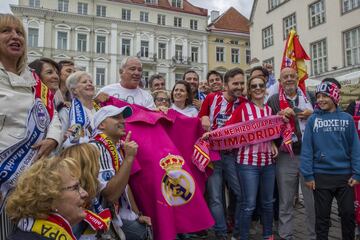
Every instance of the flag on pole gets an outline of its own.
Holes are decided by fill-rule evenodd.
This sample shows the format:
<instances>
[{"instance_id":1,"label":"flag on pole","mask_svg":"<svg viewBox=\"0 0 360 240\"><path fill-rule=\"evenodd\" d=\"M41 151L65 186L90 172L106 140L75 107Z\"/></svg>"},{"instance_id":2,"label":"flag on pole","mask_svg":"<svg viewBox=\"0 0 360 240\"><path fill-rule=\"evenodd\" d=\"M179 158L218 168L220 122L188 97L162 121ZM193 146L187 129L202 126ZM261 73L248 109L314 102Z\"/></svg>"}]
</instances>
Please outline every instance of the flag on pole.
<instances>
[{"instance_id":1,"label":"flag on pole","mask_svg":"<svg viewBox=\"0 0 360 240\"><path fill-rule=\"evenodd\" d=\"M307 70L307 68L305 64L305 60L310 60L309 56L307 54L300 43L299 38L295 30L293 28L289 33L286 43L283 55L282 66L281 64L281 69L288 67L294 68L297 72L299 80L299 84L298 85L303 92L305 92L305 81L308 77Z\"/></svg>"}]
</instances>

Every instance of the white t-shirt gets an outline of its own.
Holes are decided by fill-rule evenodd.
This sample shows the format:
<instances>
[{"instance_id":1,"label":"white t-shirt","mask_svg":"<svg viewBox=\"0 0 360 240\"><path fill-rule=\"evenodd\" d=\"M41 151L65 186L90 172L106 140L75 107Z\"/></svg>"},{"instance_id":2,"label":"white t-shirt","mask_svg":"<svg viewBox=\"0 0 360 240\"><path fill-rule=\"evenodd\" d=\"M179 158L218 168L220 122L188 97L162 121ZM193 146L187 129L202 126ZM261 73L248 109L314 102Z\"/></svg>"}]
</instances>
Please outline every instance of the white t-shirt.
<instances>
[{"instance_id":1,"label":"white t-shirt","mask_svg":"<svg viewBox=\"0 0 360 240\"><path fill-rule=\"evenodd\" d=\"M122 87L120 83L114 83L116 84L111 84L102 88L99 92L103 92L108 94L109 95L127 102L131 104L136 104L145 107L149 109L154 109L156 108L154 102L153 97L146 91L138 87L139 88L133 89L129 89Z\"/></svg>"},{"instance_id":2,"label":"white t-shirt","mask_svg":"<svg viewBox=\"0 0 360 240\"><path fill-rule=\"evenodd\" d=\"M171 107L171 109L173 109L189 117L197 117L198 115L198 110L192 105L190 105L186 107L183 109L182 109L178 107L174 104L172 104Z\"/></svg>"}]
</instances>

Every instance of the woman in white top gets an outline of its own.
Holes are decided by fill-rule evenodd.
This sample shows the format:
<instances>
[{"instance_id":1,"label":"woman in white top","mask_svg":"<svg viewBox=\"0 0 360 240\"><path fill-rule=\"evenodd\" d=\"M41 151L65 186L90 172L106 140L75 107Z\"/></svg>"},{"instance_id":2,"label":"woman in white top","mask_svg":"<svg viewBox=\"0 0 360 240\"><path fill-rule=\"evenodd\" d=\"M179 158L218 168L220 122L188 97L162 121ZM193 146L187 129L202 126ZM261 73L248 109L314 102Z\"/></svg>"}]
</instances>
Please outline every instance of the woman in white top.
<instances>
[{"instance_id":1,"label":"woman in white top","mask_svg":"<svg viewBox=\"0 0 360 240\"><path fill-rule=\"evenodd\" d=\"M189 117L197 117L198 113L198 110L192 105L193 99L191 88L190 84L185 81L181 80L176 82L171 92L171 101L172 103L171 108Z\"/></svg>"},{"instance_id":2,"label":"woman in white top","mask_svg":"<svg viewBox=\"0 0 360 240\"><path fill-rule=\"evenodd\" d=\"M72 145L80 143L84 143L88 142L90 138L94 128L93 117L96 111L95 107L96 105L93 100L95 93L95 88L93 84L92 76L86 72L82 71L78 71L71 74L66 81L66 85L70 92L72 99L71 108L64 108L64 111L60 111L61 119L64 119L63 124L63 130L67 138L64 144L65 148ZM107 98L107 95L103 93L102 95L106 95L105 98Z\"/></svg>"}]
</instances>

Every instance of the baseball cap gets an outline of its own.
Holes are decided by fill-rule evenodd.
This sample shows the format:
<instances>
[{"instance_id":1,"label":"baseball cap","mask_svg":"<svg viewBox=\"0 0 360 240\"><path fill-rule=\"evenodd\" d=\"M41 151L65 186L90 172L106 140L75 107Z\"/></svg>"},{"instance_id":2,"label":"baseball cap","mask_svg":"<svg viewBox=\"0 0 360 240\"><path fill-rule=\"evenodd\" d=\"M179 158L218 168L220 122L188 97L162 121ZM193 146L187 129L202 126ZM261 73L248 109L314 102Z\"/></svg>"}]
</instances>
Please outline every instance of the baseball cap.
<instances>
[{"instance_id":1,"label":"baseball cap","mask_svg":"<svg viewBox=\"0 0 360 240\"><path fill-rule=\"evenodd\" d=\"M94 115L94 127L97 128L106 118L115 116L121 114L122 114L124 118L130 117L132 114L132 109L128 106L126 106L119 108L111 105L100 108Z\"/></svg>"}]
</instances>

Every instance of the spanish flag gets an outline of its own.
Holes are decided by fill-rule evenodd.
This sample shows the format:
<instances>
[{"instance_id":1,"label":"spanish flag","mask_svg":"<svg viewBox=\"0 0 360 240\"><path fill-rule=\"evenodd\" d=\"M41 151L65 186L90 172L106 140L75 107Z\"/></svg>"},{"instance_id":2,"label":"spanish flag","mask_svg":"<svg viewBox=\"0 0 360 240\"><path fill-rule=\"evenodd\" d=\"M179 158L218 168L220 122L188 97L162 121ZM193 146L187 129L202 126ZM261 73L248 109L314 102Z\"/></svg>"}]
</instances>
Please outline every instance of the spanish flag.
<instances>
[{"instance_id":1,"label":"spanish flag","mask_svg":"<svg viewBox=\"0 0 360 240\"><path fill-rule=\"evenodd\" d=\"M310 60L309 56L307 54L300 43L298 36L295 30L292 29L289 33L288 39L287 39L283 55L283 58L281 68L282 69L286 67L290 67L296 69L297 71L298 76L299 80L299 84L298 85L303 92L305 92L305 81L308 77L307 70L307 68L305 64L305 60Z\"/></svg>"}]
</instances>

